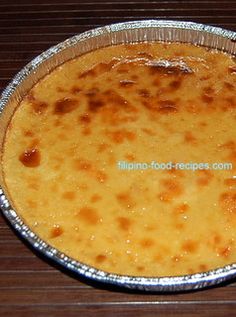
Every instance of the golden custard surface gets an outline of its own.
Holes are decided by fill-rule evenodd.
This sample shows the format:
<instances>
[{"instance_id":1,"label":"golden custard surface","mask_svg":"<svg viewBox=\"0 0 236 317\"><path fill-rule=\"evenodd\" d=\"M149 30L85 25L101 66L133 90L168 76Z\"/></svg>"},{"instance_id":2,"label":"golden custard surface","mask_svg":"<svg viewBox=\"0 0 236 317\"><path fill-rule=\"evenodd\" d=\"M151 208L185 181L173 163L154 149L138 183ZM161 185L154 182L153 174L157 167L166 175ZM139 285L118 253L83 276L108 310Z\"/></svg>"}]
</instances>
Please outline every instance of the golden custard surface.
<instances>
[{"instance_id":1,"label":"golden custard surface","mask_svg":"<svg viewBox=\"0 0 236 317\"><path fill-rule=\"evenodd\" d=\"M3 152L3 166L5 182L16 210L33 231L50 244L74 259L106 271L128 275L147 276L172 276L204 271L222 266L236 261L236 177L236 105L235 90L236 69L235 58L226 54L186 44L141 43L136 44L113 46L97 50L70 61L57 68L35 85L22 101L14 114L7 130ZM232 162L233 170L138 170L119 169L117 161L134 162Z\"/></svg>"}]
</instances>

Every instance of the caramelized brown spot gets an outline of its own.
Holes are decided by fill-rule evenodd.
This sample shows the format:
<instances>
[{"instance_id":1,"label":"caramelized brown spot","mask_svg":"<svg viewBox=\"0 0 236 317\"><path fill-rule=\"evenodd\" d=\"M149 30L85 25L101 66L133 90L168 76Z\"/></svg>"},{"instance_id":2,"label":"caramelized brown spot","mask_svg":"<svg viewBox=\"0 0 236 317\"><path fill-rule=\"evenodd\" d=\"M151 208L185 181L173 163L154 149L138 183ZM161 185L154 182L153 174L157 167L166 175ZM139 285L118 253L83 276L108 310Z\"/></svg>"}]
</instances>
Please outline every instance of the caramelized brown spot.
<instances>
[{"instance_id":1,"label":"caramelized brown spot","mask_svg":"<svg viewBox=\"0 0 236 317\"><path fill-rule=\"evenodd\" d=\"M95 112L99 110L99 108L102 108L105 104L105 102L101 99L90 99L89 102L89 110Z\"/></svg>"},{"instance_id":2,"label":"caramelized brown spot","mask_svg":"<svg viewBox=\"0 0 236 317\"><path fill-rule=\"evenodd\" d=\"M36 148L39 144L39 142L40 144L39 139L35 138L33 139L32 139L30 143L29 148Z\"/></svg>"},{"instance_id":3,"label":"caramelized brown spot","mask_svg":"<svg viewBox=\"0 0 236 317\"><path fill-rule=\"evenodd\" d=\"M175 197L179 196L183 193L183 189L179 181L172 179L165 179L161 181L162 184L165 189L165 191L164 191L159 194L158 193L158 197L161 201L166 202L172 201Z\"/></svg>"},{"instance_id":4,"label":"caramelized brown spot","mask_svg":"<svg viewBox=\"0 0 236 317\"><path fill-rule=\"evenodd\" d=\"M54 126L57 127L61 126L62 125L62 121L57 118L54 122Z\"/></svg>"},{"instance_id":5,"label":"caramelized brown spot","mask_svg":"<svg viewBox=\"0 0 236 317\"><path fill-rule=\"evenodd\" d=\"M146 269L145 268L144 266L137 266L137 271L142 272Z\"/></svg>"},{"instance_id":6,"label":"caramelized brown spot","mask_svg":"<svg viewBox=\"0 0 236 317\"><path fill-rule=\"evenodd\" d=\"M200 264L199 267L200 272L206 272L208 270L208 266L205 264Z\"/></svg>"},{"instance_id":7,"label":"caramelized brown spot","mask_svg":"<svg viewBox=\"0 0 236 317\"><path fill-rule=\"evenodd\" d=\"M147 238L145 238L141 240L140 243L141 247L144 248L149 248L153 246L155 244L153 239Z\"/></svg>"},{"instance_id":8,"label":"caramelized brown spot","mask_svg":"<svg viewBox=\"0 0 236 317\"><path fill-rule=\"evenodd\" d=\"M61 227L61 226L58 225L56 226L52 229L50 234L50 238L54 238L58 237L62 235L64 231Z\"/></svg>"},{"instance_id":9,"label":"caramelized brown spot","mask_svg":"<svg viewBox=\"0 0 236 317\"><path fill-rule=\"evenodd\" d=\"M135 155L133 154L126 154L125 157L128 161L133 162L135 159Z\"/></svg>"},{"instance_id":10,"label":"caramelized brown spot","mask_svg":"<svg viewBox=\"0 0 236 317\"><path fill-rule=\"evenodd\" d=\"M89 111L96 112L103 110L104 111L102 108L105 108L105 110L108 108L112 110L112 112L119 110L120 112L120 107L125 107L127 111L128 110L132 108L129 104L126 99L125 99L115 91L111 89L109 89L103 92L98 92L94 95L88 96L89 100L88 101L88 106Z\"/></svg>"},{"instance_id":11,"label":"caramelized brown spot","mask_svg":"<svg viewBox=\"0 0 236 317\"><path fill-rule=\"evenodd\" d=\"M72 191L66 191L68 192L64 192L62 196L64 199L70 200L74 200L76 196L76 193Z\"/></svg>"},{"instance_id":12,"label":"caramelized brown spot","mask_svg":"<svg viewBox=\"0 0 236 317\"><path fill-rule=\"evenodd\" d=\"M228 82L224 82L224 86L230 91L233 91L234 89L234 85Z\"/></svg>"},{"instance_id":13,"label":"caramelized brown spot","mask_svg":"<svg viewBox=\"0 0 236 317\"><path fill-rule=\"evenodd\" d=\"M119 60L115 58L113 58L110 62L106 63L101 63L96 66L100 75L102 72L106 72L111 70L116 64Z\"/></svg>"},{"instance_id":14,"label":"caramelized brown spot","mask_svg":"<svg viewBox=\"0 0 236 317\"><path fill-rule=\"evenodd\" d=\"M31 130L28 130L24 131L24 136L29 137L34 137L34 132L31 131Z\"/></svg>"},{"instance_id":15,"label":"caramelized brown spot","mask_svg":"<svg viewBox=\"0 0 236 317\"><path fill-rule=\"evenodd\" d=\"M79 75L79 77L80 79L88 77L94 77L108 71L116 64L117 60L115 59L114 59L108 63L106 63L102 62L97 64L91 69L86 71Z\"/></svg>"},{"instance_id":16,"label":"caramelized brown spot","mask_svg":"<svg viewBox=\"0 0 236 317\"><path fill-rule=\"evenodd\" d=\"M210 76L203 76L199 78L201 79L199 80L203 81L206 81L210 79Z\"/></svg>"},{"instance_id":17,"label":"caramelized brown spot","mask_svg":"<svg viewBox=\"0 0 236 317\"><path fill-rule=\"evenodd\" d=\"M157 262L161 262L163 260L163 256L160 254L156 254L153 258L154 261Z\"/></svg>"},{"instance_id":18,"label":"caramelized brown spot","mask_svg":"<svg viewBox=\"0 0 236 317\"><path fill-rule=\"evenodd\" d=\"M65 114L70 112L74 110L78 107L78 101L75 99L68 98L64 98L55 102L54 109L54 114Z\"/></svg>"},{"instance_id":19,"label":"caramelized brown spot","mask_svg":"<svg viewBox=\"0 0 236 317\"><path fill-rule=\"evenodd\" d=\"M19 156L19 161L20 159L21 163L27 167L32 167L30 168L38 167L40 164L41 159L39 150L37 149L31 149L27 150Z\"/></svg>"},{"instance_id":20,"label":"caramelized brown spot","mask_svg":"<svg viewBox=\"0 0 236 317\"><path fill-rule=\"evenodd\" d=\"M102 197L100 195L96 194L95 194L91 197L90 201L93 203L94 203L102 199Z\"/></svg>"},{"instance_id":21,"label":"caramelized brown spot","mask_svg":"<svg viewBox=\"0 0 236 317\"><path fill-rule=\"evenodd\" d=\"M236 150L235 150L231 152L228 157L231 161L232 162L234 163L234 169L236 169Z\"/></svg>"},{"instance_id":22,"label":"caramelized brown spot","mask_svg":"<svg viewBox=\"0 0 236 317\"><path fill-rule=\"evenodd\" d=\"M217 234L213 237L213 241L214 245L215 245L219 244L222 240L222 237L218 234Z\"/></svg>"},{"instance_id":23,"label":"caramelized brown spot","mask_svg":"<svg viewBox=\"0 0 236 317\"><path fill-rule=\"evenodd\" d=\"M28 94L27 98L29 102L35 113L40 114L44 113L48 107L48 104L45 102L37 100L34 96L33 93L29 93L31 94Z\"/></svg>"},{"instance_id":24,"label":"caramelized brown spot","mask_svg":"<svg viewBox=\"0 0 236 317\"><path fill-rule=\"evenodd\" d=\"M231 213L236 213L236 193L230 192L226 192L221 194L219 199L221 207L223 210L223 211Z\"/></svg>"},{"instance_id":25,"label":"caramelized brown spot","mask_svg":"<svg viewBox=\"0 0 236 317\"><path fill-rule=\"evenodd\" d=\"M98 88L94 86L95 87L93 87L88 90L86 90L84 94L86 94L84 95L90 98L91 97L95 97L99 92L100 91L99 88Z\"/></svg>"},{"instance_id":26,"label":"caramelized brown spot","mask_svg":"<svg viewBox=\"0 0 236 317\"><path fill-rule=\"evenodd\" d=\"M73 161L73 165L76 170L78 170L83 171L89 173L87 174L94 178L101 183L103 183L108 179L107 174L100 170L97 170L89 161L82 159L76 159Z\"/></svg>"},{"instance_id":27,"label":"caramelized brown spot","mask_svg":"<svg viewBox=\"0 0 236 317\"><path fill-rule=\"evenodd\" d=\"M207 125L207 123L203 121L201 121L200 123L199 121L199 126L202 127L206 127Z\"/></svg>"},{"instance_id":28,"label":"caramelized brown spot","mask_svg":"<svg viewBox=\"0 0 236 317\"><path fill-rule=\"evenodd\" d=\"M171 194L167 192L161 192L158 196L159 199L163 202L169 202L173 200L173 198Z\"/></svg>"},{"instance_id":29,"label":"caramelized brown spot","mask_svg":"<svg viewBox=\"0 0 236 317\"><path fill-rule=\"evenodd\" d=\"M86 127L82 129L81 132L82 134L86 136L91 134L92 132L92 130L88 127Z\"/></svg>"},{"instance_id":30,"label":"caramelized brown spot","mask_svg":"<svg viewBox=\"0 0 236 317\"><path fill-rule=\"evenodd\" d=\"M88 104L88 110L94 112L99 113L100 117L104 124L109 124L113 126L120 124L124 124L126 122L133 121L137 120L138 109L132 105L125 99L113 90L106 90L105 92L99 93L95 96L89 97Z\"/></svg>"},{"instance_id":31,"label":"caramelized brown spot","mask_svg":"<svg viewBox=\"0 0 236 317\"><path fill-rule=\"evenodd\" d=\"M201 100L204 102L209 104L213 102L214 98L213 97L206 94L202 94L201 96Z\"/></svg>"},{"instance_id":32,"label":"caramelized brown spot","mask_svg":"<svg viewBox=\"0 0 236 317\"><path fill-rule=\"evenodd\" d=\"M196 252L199 246L198 242L191 240L187 240L187 241L183 243L182 247L182 251L183 250L187 252L192 253Z\"/></svg>"},{"instance_id":33,"label":"caramelized brown spot","mask_svg":"<svg viewBox=\"0 0 236 317\"><path fill-rule=\"evenodd\" d=\"M191 144L195 144L197 143L197 139L196 138L191 131L186 131L184 135L184 141Z\"/></svg>"},{"instance_id":34,"label":"caramelized brown spot","mask_svg":"<svg viewBox=\"0 0 236 317\"><path fill-rule=\"evenodd\" d=\"M62 140L68 140L68 135L62 132L60 133L58 133L58 138Z\"/></svg>"},{"instance_id":35,"label":"caramelized brown spot","mask_svg":"<svg viewBox=\"0 0 236 317\"><path fill-rule=\"evenodd\" d=\"M231 247L230 245L219 249L218 250L218 254L222 257L226 258L230 255L231 251Z\"/></svg>"},{"instance_id":36,"label":"caramelized brown spot","mask_svg":"<svg viewBox=\"0 0 236 317\"><path fill-rule=\"evenodd\" d=\"M79 79L85 78L88 77L95 77L96 75L96 73L94 69L89 69L91 70L88 70L79 75Z\"/></svg>"},{"instance_id":37,"label":"caramelized brown spot","mask_svg":"<svg viewBox=\"0 0 236 317\"><path fill-rule=\"evenodd\" d=\"M97 263L103 263L107 258L107 256L102 254L98 254L100 255L97 255L95 259Z\"/></svg>"},{"instance_id":38,"label":"caramelized brown spot","mask_svg":"<svg viewBox=\"0 0 236 317\"><path fill-rule=\"evenodd\" d=\"M127 74L129 70L129 66L128 63L123 63L119 65L118 65L116 69L116 72L119 74Z\"/></svg>"},{"instance_id":39,"label":"caramelized brown spot","mask_svg":"<svg viewBox=\"0 0 236 317\"><path fill-rule=\"evenodd\" d=\"M103 183L107 180L108 177L107 174L102 171L98 170L97 172L96 170L96 178L98 182Z\"/></svg>"},{"instance_id":40,"label":"caramelized brown spot","mask_svg":"<svg viewBox=\"0 0 236 317\"><path fill-rule=\"evenodd\" d=\"M190 100L186 106L186 110L190 113L192 114L196 114L200 112L200 108L199 107L195 102L194 100Z\"/></svg>"},{"instance_id":41,"label":"caramelized brown spot","mask_svg":"<svg viewBox=\"0 0 236 317\"><path fill-rule=\"evenodd\" d=\"M123 207L130 208L134 207L135 204L132 199L129 193L127 192L122 192L118 194L117 193L116 197L118 201Z\"/></svg>"},{"instance_id":42,"label":"caramelized brown spot","mask_svg":"<svg viewBox=\"0 0 236 317\"><path fill-rule=\"evenodd\" d=\"M83 171L91 170L92 166L92 165L89 161L82 159L75 159L73 162L75 169L80 170L85 170Z\"/></svg>"},{"instance_id":43,"label":"caramelized brown spot","mask_svg":"<svg viewBox=\"0 0 236 317\"><path fill-rule=\"evenodd\" d=\"M224 184L230 187L235 187L236 190L236 178L228 178L230 179L226 179L224 180Z\"/></svg>"},{"instance_id":44,"label":"caramelized brown spot","mask_svg":"<svg viewBox=\"0 0 236 317\"><path fill-rule=\"evenodd\" d=\"M37 102L36 104L36 102L32 104L32 106L34 110L37 114L41 114L45 112L45 111L48 107L48 104L45 102Z\"/></svg>"},{"instance_id":45,"label":"caramelized brown spot","mask_svg":"<svg viewBox=\"0 0 236 317\"><path fill-rule=\"evenodd\" d=\"M185 176L184 171L179 169L173 168L166 170L167 173L174 176L175 177L183 177Z\"/></svg>"},{"instance_id":46,"label":"caramelized brown spot","mask_svg":"<svg viewBox=\"0 0 236 317\"><path fill-rule=\"evenodd\" d=\"M140 78L139 77L137 74L133 74L130 76L131 80L136 81Z\"/></svg>"},{"instance_id":47,"label":"caramelized brown spot","mask_svg":"<svg viewBox=\"0 0 236 317\"><path fill-rule=\"evenodd\" d=\"M228 149L233 151L234 150L236 149L236 142L232 140L229 141L221 145L221 147Z\"/></svg>"},{"instance_id":48,"label":"caramelized brown spot","mask_svg":"<svg viewBox=\"0 0 236 317\"><path fill-rule=\"evenodd\" d=\"M173 91L178 90L181 86L182 82L179 78L178 80L174 80L169 83L169 87L171 91Z\"/></svg>"},{"instance_id":49,"label":"caramelized brown spot","mask_svg":"<svg viewBox=\"0 0 236 317\"><path fill-rule=\"evenodd\" d=\"M87 124L91 122L91 118L89 114L87 113L84 114L79 117L79 121L84 124Z\"/></svg>"},{"instance_id":50,"label":"caramelized brown spot","mask_svg":"<svg viewBox=\"0 0 236 317\"><path fill-rule=\"evenodd\" d=\"M99 216L97 212L94 208L88 207L82 207L78 213L77 214L80 219L91 225L95 225L99 223Z\"/></svg>"},{"instance_id":51,"label":"caramelized brown spot","mask_svg":"<svg viewBox=\"0 0 236 317\"><path fill-rule=\"evenodd\" d=\"M81 88L77 87L78 86L73 86L71 90L72 95L73 94L77 94L81 92Z\"/></svg>"},{"instance_id":52,"label":"caramelized brown spot","mask_svg":"<svg viewBox=\"0 0 236 317\"><path fill-rule=\"evenodd\" d=\"M138 92L138 93L141 97L148 98L152 95L151 94L150 91L147 89L140 89L136 91Z\"/></svg>"},{"instance_id":53,"label":"caramelized brown spot","mask_svg":"<svg viewBox=\"0 0 236 317\"><path fill-rule=\"evenodd\" d=\"M190 208L188 204L184 203L183 203L179 205L174 208L174 212L178 214L180 214L184 213L190 209L188 208Z\"/></svg>"},{"instance_id":54,"label":"caramelized brown spot","mask_svg":"<svg viewBox=\"0 0 236 317\"><path fill-rule=\"evenodd\" d=\"M208 86L206 87L204 87L203 90L205 94L210 95L215 93L215 91L212 87Z\"/></svg>"},{"instance_id":55,"label":"caramelized brown spot","mask_svg":"<svg viewBox=\"0 0 236 317\"><path fill-rule=\"evenodd\" d=\"M135 132L129 131L124 129L122 130L117 130L113 132L107 132L108 136L110 136L114 142L120 144L124 142L126 140L131 141L135 140L136 136Z\"/></svg>"},{"instance_id":56,"label":"caramelized brown spot","mask_svg":"<svg viewBox=\"0 0 236 317\"><path fill-rule=\"evenodd\" d=\"M158 87L161 86L161 80L159 78L155 78L152 82L152 84L154 87Z\"/></svg>"},{"instance_id":57,"label":"caramelized brown spot","mask_svg":"<svg viewBox=\"0 0 236 317\"><path fill-rule=\"evenodd\" d=\"M109 144L105 143L101 143L98 145L98 149L97 152L99 153L103 152L109 148L111 146Z\"/></svg>"},{"instance_id":58,"label":"caramelized brown spot","mask_svg":"<svg viewBox=\"0 0 236 317\"><path fill-rule=\"evenodd\" d=\"M31 200L27 200L27 203L30 208L36 208L38 204L37 203L36 201Z\"/></svg>"},{"instance_id":59,"label":"caramelized brown spot","mask_svg":"<svg viewBox=\"0 0 236 317\"><path fill-rule=\"evenodd\" d=\"M130 228L132 224L131 220L126 217L118 217L117 220L118 224L120 229L124 231L128 231Z\"/></svg>"},{"instance_id":60,"label":"caramelized brown spot","mask_svg":"<svg viewBox=\"0 0 236 317\"><path fill-rule=\"evenodd\" d=\"M232 96L233 97L228 97L224 99L226 104L221 108L228 110L226 109L236 108L236 101L234 97Z\"/></svg>"}]
</instances>

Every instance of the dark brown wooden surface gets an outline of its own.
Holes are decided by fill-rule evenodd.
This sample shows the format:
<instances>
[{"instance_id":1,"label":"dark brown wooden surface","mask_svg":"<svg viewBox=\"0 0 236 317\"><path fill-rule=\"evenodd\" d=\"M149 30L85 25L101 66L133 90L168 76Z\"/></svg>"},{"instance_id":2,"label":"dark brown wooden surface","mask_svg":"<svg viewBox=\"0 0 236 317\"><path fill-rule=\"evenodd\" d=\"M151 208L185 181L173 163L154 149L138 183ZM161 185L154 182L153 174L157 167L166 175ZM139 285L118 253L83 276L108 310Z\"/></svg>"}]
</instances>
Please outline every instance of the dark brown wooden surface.
<instances>
[{"instance_id":1,"label":"dark brown wooden surface","mask_svg":"<svg viewBox=\"0 0 236 317\"><path fill-rule=\"evenodd\" d=\"M236 283L234 283L202 291L178 294L151 294L128 292L92 284L72 276L36 254L16 236L3 217L0 217L0 316L69 316L146 316L222 316L231 317L236 316ZM51 46L73 35L95 27L115 22L152 18L195 21L223 27L236 31L236 0L183 1L105 0L35 0L0 0L0 93L15 73L34 57Z\"/></svg>"}]
</instances>

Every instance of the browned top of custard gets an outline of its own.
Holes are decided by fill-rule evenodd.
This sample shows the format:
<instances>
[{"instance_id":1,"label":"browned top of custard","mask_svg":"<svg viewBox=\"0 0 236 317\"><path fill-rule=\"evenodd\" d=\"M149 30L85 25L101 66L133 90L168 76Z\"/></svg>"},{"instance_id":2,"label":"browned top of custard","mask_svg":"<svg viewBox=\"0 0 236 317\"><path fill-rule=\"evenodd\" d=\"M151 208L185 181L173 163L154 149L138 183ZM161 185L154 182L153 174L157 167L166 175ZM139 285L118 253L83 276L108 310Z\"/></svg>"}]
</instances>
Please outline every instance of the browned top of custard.
<instances>
[{"instance_id":1,"label":"browned top of custard","mask_svg":"<svg viewBox=\"0 0 236 317\"><path fill-rule=\"evenodd\" d=\"M236 261L236 101L235 92L236 66L234 58L226 54L187 44L144 43L113 46L97 50L70 61L57 68L33 87L22 101L14 114L7 130L3 152L3 166L5 182L16 210L33 231L50 244L74 259L109 272L141 276L172 276L204 271L225 265ZM117 161L134 162L232 162L233 170L124 170L118 168Z\"/></svg>"}]
</instances>

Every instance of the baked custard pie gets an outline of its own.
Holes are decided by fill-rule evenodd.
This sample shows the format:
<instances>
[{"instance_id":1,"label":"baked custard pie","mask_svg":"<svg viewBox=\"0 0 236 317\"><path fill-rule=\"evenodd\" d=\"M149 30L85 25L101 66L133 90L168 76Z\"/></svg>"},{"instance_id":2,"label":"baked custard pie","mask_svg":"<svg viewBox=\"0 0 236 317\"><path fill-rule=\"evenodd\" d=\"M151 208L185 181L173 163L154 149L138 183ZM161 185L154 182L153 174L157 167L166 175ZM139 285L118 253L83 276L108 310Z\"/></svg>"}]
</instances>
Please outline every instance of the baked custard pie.
<instances>
[{"instance_id":1,"label":"baked custard pie","mask_svg":"<svg viewBox=\"0 0 236 317\"><path fill-rule=\"evenodd\" d=\"M27 225L42 239L67 255L81 262L108 272L134 276L175 276L210 270L236 261L236 69L235 58L225 53L189 44L153 42L112 46L96 50L64 63L39 81L24 97L12 117L6 132L2 157L5 184L14 207ZM164 167L168 162L173 162L169 169ZM224 168L227 161L232 168ZM216 162L219 169L211 168Z\"/></svg>"}]
</instances>

